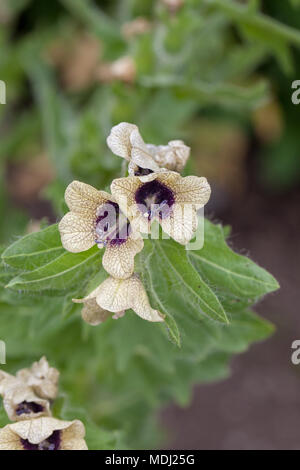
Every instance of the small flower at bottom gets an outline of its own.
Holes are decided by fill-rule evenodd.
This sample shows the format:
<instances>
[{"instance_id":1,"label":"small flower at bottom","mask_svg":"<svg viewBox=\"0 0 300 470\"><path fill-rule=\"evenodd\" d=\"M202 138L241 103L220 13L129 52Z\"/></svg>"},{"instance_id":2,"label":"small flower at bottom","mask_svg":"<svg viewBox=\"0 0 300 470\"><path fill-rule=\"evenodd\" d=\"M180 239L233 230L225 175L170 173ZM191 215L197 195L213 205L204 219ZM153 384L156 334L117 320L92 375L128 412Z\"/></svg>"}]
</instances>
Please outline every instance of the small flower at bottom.
<instances>
[{"instance_id":1,"label":"small flower at bottom","mask_svg":"<svg viewBox=\"0 0 300 470\"><path fill-rule=\"evenodd\" d=\"M3 398L3 406L8 416L11 421L16 421L45 416L51 416L50 405L49 401L38 396L34 393L33 389L20 379L13 376L2 371L0 371L0 393Z\"/></svg>"},{"instance_id":2,"label":"small flower at bottom","mask_svg":"<svg viewBox=\"0 0 300 470\"><path fill-rule=\"evenodd\" d=\"M59 224L59 229L61 236L62 243L65 249L71 252L76 253L90 249L93 245L97 244L99 248L105 247L105 252L103 256L102 263L105 270L111 275L117 278L124 279L130 276L134 270L134 256L142 250L144 244L141 235L133 231L131 224L121 211L113 196L103 191L99 191L87 184L77 181L73 181L67 188L65 194L65 199L70 211L62 219Z\"/></svg>"},{"instance_id":3,"label":"small flower at bottom","mask_svg":"<svg viewBox=\"0 0 300 470\"><path fill-rule=\"evenodd\" d=\"M89 323L95 325L104 321L114 313L112 318L117 319L124 315L126 310L131 309L140 317L151 322L160 322L164 321L164 316L157 310L151 308L147 294L141 281L135 274L129 278L123 280L110 277L103 282L92 292L86 297L82 299L73 299L73 302L84 304L82 315L83 319Z\"/></svg>"},{"instance_id":4,"label":"small flower at bottom","mask_svg":"<svg viewBox=\"0 0 300 470\"><path fill-rule=\"evenodd\" d=\"M30 419L25 421L9 424L0 430L0 450L88 450L86 443L84 439L85 435L85 429L83 424L80 420L68 421L63 421L50 417L41 417L43 418Z\"/></svg>"},{"instance_id":5,"label":"small flower at bottom","mask_svg":"<svg viewBox=\"0 0 300 470\"><path fill-rule=\"evenodd\" d=\"M36 394L40 397L52 400L56 397L58 389L57 387L59 376L59 371L51 366L50 368L48 361L44 355L39 361L33 363L31 367L22 369L17 372L16 377L21 380L33 389Z\"/></svg>"},{"instance_id":6,"label":"small flower at bottom","mask_svg":"<svg viewBox=\"0 0 300 470\"><path fill-rule=\"evenodd\" d=\"M198 222L197 211L207 203L209 199L211 191L210 186L204 177L191 176L183 177L175 172L166 172L162 173L154 173L144 177L143 182L139 177L133 176L116 179L111 183L111 191L118 203L121 209L131 220L132 225L138 230L143 233L149 233L151 228L151 224L155 219L159 221L164 231L176 241L182 244L187 244L191 239L196 231Z\"/></svg>"}]
</instances>

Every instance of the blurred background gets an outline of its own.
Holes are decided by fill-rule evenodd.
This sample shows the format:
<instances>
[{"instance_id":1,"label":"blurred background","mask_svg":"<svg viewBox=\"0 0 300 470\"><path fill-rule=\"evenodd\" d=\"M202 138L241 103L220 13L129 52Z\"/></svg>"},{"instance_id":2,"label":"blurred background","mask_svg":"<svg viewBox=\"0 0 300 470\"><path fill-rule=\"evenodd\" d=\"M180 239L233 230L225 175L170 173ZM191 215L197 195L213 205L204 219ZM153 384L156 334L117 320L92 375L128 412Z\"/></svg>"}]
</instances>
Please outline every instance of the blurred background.
<instances>
[{"instance_id":1,"label":"blurred background","mask_svg":"<svg viewBox=\"0 0 300 470\"><path fill-rule=\"evenodd\" d=\"M137 123L146 142L164 144L173 139L183 139L192 149L192 156L186 171L206 176L214 189L206 213L209 219L232 225L231 245L270 271L281 283L281 291L270 296L255 309L274 323L277 329L273 337L233 361L231 377L224 382L195 388L191 405L183 409L171 405L161 413L161 421L169 434L165 448L240 449L299 449L300 393L300 368L291 364L291 343L300 337L299 303L300 155L299 121L300 105L292 104L292 82L300 78L300 0L243 0L55 0L48 2L33 0L0 0L0 79L6 83L6 104L0 104L0 169L2 180L0 188L1 244L12 242L17 236L37 230L46 222L55 222L61 217L64 188L74 178L99 187L105 187L121 171L121 161L108 150L105 140L112 126L121 121Z\"/></svg>"}]
</instances>

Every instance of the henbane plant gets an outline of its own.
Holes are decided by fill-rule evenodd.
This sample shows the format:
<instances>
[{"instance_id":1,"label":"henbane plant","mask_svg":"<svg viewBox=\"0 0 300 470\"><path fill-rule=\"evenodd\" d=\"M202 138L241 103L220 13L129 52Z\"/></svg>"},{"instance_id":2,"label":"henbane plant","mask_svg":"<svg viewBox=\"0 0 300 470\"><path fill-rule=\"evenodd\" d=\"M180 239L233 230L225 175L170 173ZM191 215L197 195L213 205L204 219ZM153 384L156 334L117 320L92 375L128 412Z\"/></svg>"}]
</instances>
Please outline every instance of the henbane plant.
<instances>
[{"instance_id":1,"label":"henbane plant","mask_svg":"<svg viewBox=\"0 0 300 470\"><path fill-rule=\"evenodd\" d=\"M96 189L83 182L73 181L66 190L65 199L69 210L59 223L19 239L3 251L1 280L4 287L0 299L7 307L0 319L1 335L8 338L7 350L15 364L19 366L25 346L29 356L46 355L59 369L64 370L62 388L68 393L69 401L62 396L61 405L54 410L56 418L69 419L70 415L80 417L87 429L87 444L89 448L149 447L157 444L153 430L155 411L168 401L173 400L183 405L189 402L192 384L225 378L229 372L229 362L233 354L245 351L252 342L264 339L273 331L272 325L255 314L251 308L262 296L277 289L279 285L272 276L249 259L232 251L226 242L230 231L205 219L203 247L192 250L185 249L195 234L200 219L198 211L210 200L210 186L204 177L181 175L191 150L181 141L175 140L159 146L144 143L136 125L121 123L113 128L107 140L111 151L128 161L128 175L111 181L111 192ZM151 230L158 222L163 231L158 238L151 238ZM19 305L17 318L13 313L15 305Z\"/></svg>"}]
</instances>

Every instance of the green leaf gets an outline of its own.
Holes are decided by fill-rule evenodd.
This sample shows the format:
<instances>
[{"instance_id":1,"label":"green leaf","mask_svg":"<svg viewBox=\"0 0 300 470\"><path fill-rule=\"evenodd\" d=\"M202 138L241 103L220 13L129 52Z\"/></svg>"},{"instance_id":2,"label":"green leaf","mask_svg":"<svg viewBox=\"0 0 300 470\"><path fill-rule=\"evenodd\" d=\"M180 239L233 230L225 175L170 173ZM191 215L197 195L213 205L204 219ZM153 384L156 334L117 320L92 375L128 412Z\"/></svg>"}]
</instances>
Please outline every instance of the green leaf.
<instances>
[{"instance_id":1,"label":"green leaf","mask_svg":"<svg viewBox=\"0 0 300 470\"><path fill-rule=\"evenodd\" d=\"M210 284L217 287L221 295L223 290L229 292L240 299L246 298L252 303L262 296L279 288L279 285L272 275L249 259L233 252L226 243L221 225L215 225L205 219L205 232L204 245L201 250L188 251L188 256L198 271L208 280Z\"/></svg>"},{"instance_id":2,"label":"green leaf","mask_svg":"<svg viewBox=\"0 0 300 470\"><path fill-rule=\"evenodd\" d=\"M88 275L97 270L101 269L102 253L95 245L91 250L76 254L65 252L50 262L32 271L20 275L12 279L6 287L16 290L30 290L34 291L55 289L56 290L64 290L75 286L86 279Z\"/></svg>"},{"instance_id":3,"label":"green leaf","mask_svg":"<svg viewBox=\"0 0 300 470\"><path fill-rule=\"evenodd\" d=\"M240 25L242 24L253 29L260 36L265 38L271 37L275 41L282 40L280 41L289 42L297 46L300 46L300 32L296 29L289 26L285 25L274 19L270 18L264 14L253 11L249 11L249 7L238 4L236 1L228 0L208 0L210 4L217 6L221 10Z\"/></svg>"},{"instance_id":4,"label":"green leaf","mask_svg":"<svg viewBox=\"0 0 300 470\"><path fill-rule=\"evenodd\" d=\"M57 224L50 226L43 230L38 232L29 234L18 240L11 245L3 252L2 257L3 261L13 267L25 270L32 270L42 266L48 263L61 255L64 251L62 246Z\"/></svg>"}]
</instances>

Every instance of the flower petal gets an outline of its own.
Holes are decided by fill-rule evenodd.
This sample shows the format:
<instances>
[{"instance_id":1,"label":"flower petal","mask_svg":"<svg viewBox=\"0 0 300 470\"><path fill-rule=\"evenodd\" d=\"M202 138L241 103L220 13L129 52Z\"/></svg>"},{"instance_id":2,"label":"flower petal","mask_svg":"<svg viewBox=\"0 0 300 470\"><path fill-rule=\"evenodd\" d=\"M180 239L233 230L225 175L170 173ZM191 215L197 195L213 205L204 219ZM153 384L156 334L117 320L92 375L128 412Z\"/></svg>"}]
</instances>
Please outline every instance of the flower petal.
<instances>
[{"instance_id":1,"label":"flower petal","mask_svg":"<svg viewBox=\"0 0 300 470\"><path fill-rule=\"evenodd\" d=\"M110 134L107 138L107 144L113 153L129 161L131 158L131 150L132 146L130 140L130 136L131 132L138 129L136 125L130 123L122 122L112 128Z\"/></svg>"},{"instance_id":2,"label":"flower petal","mask_svg":"<svg viewBox=\"0 0 300 470\"><path fill-rule=\"evenodd\" d=\"M32 388L21 382L21 381L16 378L15 385L5 391L3 395L3 406L7 414L11 421L17 421L26 419L31 418L36 418L42 416L51 416L51 413L49 401L45 399L39 397L33 392ZM25 412L23 411L25 402L27 404L34 404L34 408L30 408Z\"/></svg>"},{"instance_id":3,"label":"flower petal","mask_svg":"<svg viewBox=\"0 0 300 470\"><path fill-rule=\"evenodd\" d=\"M87 184L78 181L74 181L69 184L65 192L65 200L70 210L77 214L79 214L86 218L93 218L98 206L104 203L110 199L110 195L103 191L99 191L93 187Z\"/></svg>"},{"instance_id":4,"label":"flower petal","mask_svg":"<svg viewBox=\"0 0 300 470\"><path fill-rule=\"evenodd\" d=\"M160 221L163 231L179 243L186 245L191 239L196 231L198 222L197 213L195 205L189 204L181 204L175 203L172 208L170 216Z\"/></svg>"},{"instance_id":5,"label":"flower petal","mask_svg":"<svg viewBox=\"0 0 300 470\"><path fill-rule=\"evenodd\" d=\"M16 378L12 375L4 371L0 370L0 395L3 395L8 388L14 384L15 384Z\"/></svg>"},{"instance_id":6,"label":"flower petal","mask_svg":"<svg viewBox=\"0 0 300 470\"><path fill-rule=\"evenodd\" d=\"M75 213L69 212L64 216L60 222L58 227L60 232L62 244L65 249L73 253L76 253L88 250L95 244L95 220L91 218L90 219L86 219Z\"/></svg>"},{"instance_id":7,"label":"flower petal","mask_svg":"<svg viewBox=\"0 0 300 470\"><path fill-rule=\"evenodd\" d=\"M105 270L113 277L120 279L125 279L129 277L133 274L134 268L134 258L136 254L140 252L143 248L144 244L143 240L139 235L137 238L134 236L130 236L127 240L120 244L109 243L106 248L102 259L102 263Z\"/></svg>"},{"instance_id":8,"label":"flower petal","mask_svg":"<svg viewBox=\"0 0 300 470\"><path fill-rule=\"evenodd\" d=\"M0 429L0 450L23 450L22 444L21 443L20 438L16 433L11 430L11 424L7 424L4 428Z\"/></svg>"},{"instance_id":9,"label":"flower petal","mask_svg":"<svg viewBox=\"0 0 300 470\"><path fill-rule=\"evenodd\" d=\"M65 428L62 433L61 444L62 450L89 450L84 439L85 435L85 430L84 426L82 422L78 420L74 420L74 421L70 423L69 427Z\"/></svg>"},{"instance_id":10,"label":"flower petal","mask_svg":"<svg viewBox=\"0 0 300 470\"><path fill-rule=\"evenodd\" d=\"M151 308L147 295L142 283L136 275L124 280L120 280L110 277L103 282L99 287L99 292L97 296L97 303L103 308L112 312L119 312L124 310L133 309L137 315L146 320L153 322L159 322L164 321L162 314L158 311Z\"/></svg>"}]
</instances>

